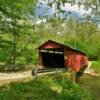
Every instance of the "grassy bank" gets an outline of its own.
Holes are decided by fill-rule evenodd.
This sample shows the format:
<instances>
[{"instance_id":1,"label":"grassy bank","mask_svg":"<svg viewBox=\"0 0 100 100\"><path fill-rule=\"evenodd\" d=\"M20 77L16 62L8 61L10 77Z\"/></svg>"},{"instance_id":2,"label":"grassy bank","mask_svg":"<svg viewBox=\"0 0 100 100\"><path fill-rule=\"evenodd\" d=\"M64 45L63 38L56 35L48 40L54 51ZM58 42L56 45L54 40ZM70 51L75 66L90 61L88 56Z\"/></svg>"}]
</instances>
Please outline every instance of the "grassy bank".
<instances>
[{"instance_id":1,"label":"grassy bank","mask_svg":"<svg viewBox=\"0 0 100 100\"><path fill-rule=\"evenodd\" d=\"M86 91L91 94L94 98L94 100L100 100L100 76L93 76L87 75L83 75L80 79L79 83L81 87L85 89L85 91Z\"/></svg>"},{"instance_id":2,"label":"grassy bank","mask_svg":"<svg viewBox=\"0 0 100 100\"><path fill-rule=\"evenodd\" d=\"M0 99L3 100L92 100L91 96L87 95L89 94L87 93L82 89L81 89L79 85L75 84L73 84L68 80L64 77L54 78L50 76L46 76L44 77L40 77L34 80L29 81L29 82L14 83L8 84L10 85L5 85L0 87Z\"/></svg>"},{"instance_id":3,"label":"grassy bank","mask_svg":"<svg viewBox=\"0 0 100 100\"><path fill-rule=\"evenodd\" d=\"M100 100L100 76L94 76L88 75L84 75L80 77L80 79L79 83L81 87L85 89L85 91L86 91L91 94L94 98L96 100ZM100 61L91 61L91 65L90 69L93 69L95 73L96 74L100 74Z\"/></svg>"}]
</instances>

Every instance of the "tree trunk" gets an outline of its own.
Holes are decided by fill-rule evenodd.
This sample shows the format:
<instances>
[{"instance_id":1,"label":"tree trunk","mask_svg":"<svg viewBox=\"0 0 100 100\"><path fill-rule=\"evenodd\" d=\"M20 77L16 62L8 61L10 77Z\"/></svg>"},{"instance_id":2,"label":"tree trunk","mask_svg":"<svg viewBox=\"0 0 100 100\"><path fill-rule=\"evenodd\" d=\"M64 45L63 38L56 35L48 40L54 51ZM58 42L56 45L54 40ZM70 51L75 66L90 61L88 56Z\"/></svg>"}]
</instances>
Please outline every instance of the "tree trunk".
<instances>
[{"instance_id":1,"label":"tree trunk","mask_svg":"<svg viewBox=\"0 0 100 100\"><path fill-rule=\"evenodd\" d=\"M17 36L16 32L13 32L13 45L12 58L12 64L15 64L16 62L16 50L17 40Z\"/></svg>"}]
</instances>

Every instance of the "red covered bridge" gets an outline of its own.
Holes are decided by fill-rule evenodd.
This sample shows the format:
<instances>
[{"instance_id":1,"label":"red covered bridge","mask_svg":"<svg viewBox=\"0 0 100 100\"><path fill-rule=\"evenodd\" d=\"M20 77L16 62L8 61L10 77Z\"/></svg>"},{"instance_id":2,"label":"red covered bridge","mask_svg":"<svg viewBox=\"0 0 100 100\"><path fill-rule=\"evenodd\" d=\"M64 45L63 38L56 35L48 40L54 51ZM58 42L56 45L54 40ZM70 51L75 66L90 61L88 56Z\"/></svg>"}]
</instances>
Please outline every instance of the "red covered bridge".
<instances>
[{"instance_id":1,"label":"red covered bridge","mask_svg":"<svg viewBox=\"0 0 100 100\"><path fill-rule=\"evenodd\" d=\"M66 68L64 67L69 68L71 68L73 70L78 71L82 68L88 64L88 60L87 55L83 52L77 50L70 47L56 42L51 40L49 40L43 44L39 47L38 46L39 54L39 65L40 65L44 68Z\"/></svg>"}]
</instances>

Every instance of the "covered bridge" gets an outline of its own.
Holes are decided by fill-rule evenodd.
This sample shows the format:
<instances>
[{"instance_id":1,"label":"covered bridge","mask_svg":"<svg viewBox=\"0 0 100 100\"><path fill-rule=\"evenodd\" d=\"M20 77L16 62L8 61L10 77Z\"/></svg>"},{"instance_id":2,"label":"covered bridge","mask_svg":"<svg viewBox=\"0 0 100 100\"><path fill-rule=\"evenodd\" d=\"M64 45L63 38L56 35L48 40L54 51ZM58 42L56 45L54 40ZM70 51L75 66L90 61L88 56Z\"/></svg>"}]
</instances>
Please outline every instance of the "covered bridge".
<instances>
[{"instance_id":1,"label":"covered bridge","mask_svg":"<svg viewBox=\"0 0 100 100\"><path fill-rule=\"evenodd\" d=\"M70 47L59 43L51 40L49 40L43 44L39 47L38 46L39 56L39 65L41 65L43 69L44 68L66 68L64 67L69 68L73 69L71 70L79 71L80 69L88 64L88 58L86 54L85 53L78 50L74 49Z\"/></svg>"}]
</instances>

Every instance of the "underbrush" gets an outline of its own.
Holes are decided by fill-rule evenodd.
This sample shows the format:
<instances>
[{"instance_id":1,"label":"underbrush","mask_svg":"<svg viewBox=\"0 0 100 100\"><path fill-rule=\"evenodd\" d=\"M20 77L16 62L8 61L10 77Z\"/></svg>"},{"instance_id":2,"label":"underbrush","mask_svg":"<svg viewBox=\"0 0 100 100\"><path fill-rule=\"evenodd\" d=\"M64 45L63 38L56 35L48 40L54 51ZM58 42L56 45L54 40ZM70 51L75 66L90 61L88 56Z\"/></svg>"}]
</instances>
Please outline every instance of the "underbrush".
<instances>
[{"instance_id":1,"label":"underbrush","mask_svg":"<svg viewBox=\"0 0 100 100\"><path fill-rule=\"evenodd\" d=\"M63 76L56 78L52 76L53 77L49 76L42 76L40 77L39 77L35 79L28 82L14 83L12 83L8 85L4 85L0 87L0 99L3 100L92 100L92 97L82 89L81 89L79 85L75 84L74 84L69 80L65 77Z\"/></svg>"}]
</instances>

